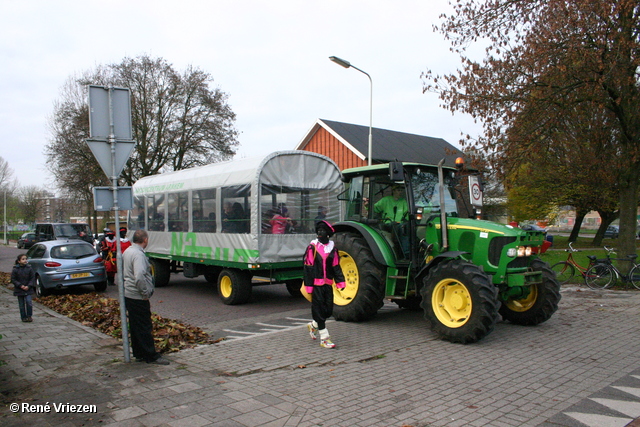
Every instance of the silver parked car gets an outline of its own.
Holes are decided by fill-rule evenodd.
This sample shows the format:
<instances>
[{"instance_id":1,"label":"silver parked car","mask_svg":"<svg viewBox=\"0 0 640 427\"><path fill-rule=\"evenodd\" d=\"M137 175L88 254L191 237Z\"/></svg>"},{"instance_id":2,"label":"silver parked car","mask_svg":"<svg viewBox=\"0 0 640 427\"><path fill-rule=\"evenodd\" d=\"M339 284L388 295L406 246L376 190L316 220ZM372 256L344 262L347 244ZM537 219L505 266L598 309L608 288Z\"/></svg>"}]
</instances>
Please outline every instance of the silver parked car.
<instances>
[{"instance_id":1,"label":"silver parked car","mask_svg":"<svg viewBox=\"0 0 640 427\"><path fill-rule=\"evenodd\" d=\"M102 258L91 244L80 240L53 240L35 243L27 253L28 260L36 275L36 293L38 297L48 295L52 289L61 289L67 287L93 284L97 292L104 292L107 287L107 277Z\"/></svg>"}]
</instances>

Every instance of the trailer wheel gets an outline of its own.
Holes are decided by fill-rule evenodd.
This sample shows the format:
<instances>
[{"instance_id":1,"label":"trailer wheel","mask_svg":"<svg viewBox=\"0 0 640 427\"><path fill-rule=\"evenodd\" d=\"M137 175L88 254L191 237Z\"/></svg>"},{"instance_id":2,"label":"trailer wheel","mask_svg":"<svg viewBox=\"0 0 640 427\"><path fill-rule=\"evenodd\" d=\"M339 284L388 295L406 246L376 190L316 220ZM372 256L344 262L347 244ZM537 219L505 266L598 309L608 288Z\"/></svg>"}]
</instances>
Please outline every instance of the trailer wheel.
<instances>
[{"instance_id":1,"label":"trailer wheel","mask_svg":"<svg viewBox=\"0 0 640 427\"><path fill-rule=\"evenodd\" d=\"M302 279L292 279L294 280L289 280L285 282L285 283L287 290L291 296L298 298L302 298L303 296L301 290L301 288L303 281Z\"/></svg>"},{"instance_id":2,"label":"trailer wheel","mask_svg":"<svg viewBox=\"0 0 640 427\"><path fill-rule=\"evenodd\" d=\"M155 287L162 287L167 286L170 280L170 276L171 272L170 267L170 261L156 258L151 258L150 261L151 269L151 273L154 279Z\"/></svg>"},{"instance_id":3,"label":"trailer wheel","mask_svg":"<svg viewBox=\"0 0 640 427\"><path fill-rule=\"evenodd\" d=\"M217 284L218 279L221 271L221 268L212 266L207 266L203 274L206 281L213 284Z\"/></svg>"},{"instance_id":4,"label":"trailer wheel","mask_svg":"<svg viewBox=\"0 0 640 427\"><path fill-rule=\"evenodd\" d=\"M352 321L362 321L372 318L383 305L384 299L383 267L376 262L372 252L368 246L365 239L355 233L336 233L335 242L339 252L341 268L345 277L346 286L344 290L334 289L334 316L335 320Z\"/></svg>"},{"instance_id":5,"label":"trailer wheel","mask_svg":"<svg viewBox=\"0 0 640 427\"><path fill-rule=\"evenodd\" d=\"M486 336L493 330L497 320L498 305L497 296L497 290L490 281L488 277L478 266L462 260L452 260L440 263L432 269L423 281L421 305L424 311L424 316L431 329L442 339L456 343L471 343L476 342Z\"/></svg>"},{"instance_id":6,"label":"trailer wheel","mask_svg":"<svg viewBox=\"0 0 640 427\"><path fill-rule=\"evenodd\" d=\"M231 269L223 269L218 278L218 294L224 304L229 305L237 305L246 303L251 296L252 287L251 286L251 277L248 273L241 270Z\"/></svg>"},{"instance_id":7,"label":"trailer wheel","mask_svg":"<svg viewBox=\"0 0 640 427\"><path fill-rule=\"evenodd\" d=\"M502 303L499 312L504 319L516 324L530 326L542 323L549 319L556 311L561 298L560 291L560 285L556 279L554 273L546 262L536 259L531 264L532 269L538 271L542 271L543 283L531 286L530 294L526 297L521 299L515 299L511 298Z\"/></svg>"}]
</instances>

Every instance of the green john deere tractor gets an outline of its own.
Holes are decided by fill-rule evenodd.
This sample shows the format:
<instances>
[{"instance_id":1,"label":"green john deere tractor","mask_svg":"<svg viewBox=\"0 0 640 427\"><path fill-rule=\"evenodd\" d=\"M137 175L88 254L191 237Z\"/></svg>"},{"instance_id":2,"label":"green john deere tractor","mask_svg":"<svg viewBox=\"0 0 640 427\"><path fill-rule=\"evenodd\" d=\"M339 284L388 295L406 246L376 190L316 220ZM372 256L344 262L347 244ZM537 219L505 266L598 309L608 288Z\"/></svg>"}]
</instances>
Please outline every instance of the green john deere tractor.
<instances>
[{"instance_id":1,"label":"green john deere tractor","mask_svg":"<svg viewBox=\"0 0 640 427\"><path fill-rule=\"evenodd\" d=\"M373 317L386 299L396 302L400 307L421 308L430 327L440 338L457 343L471 343L480 340L492 331L500 314L502 318L521 325L536 325L549 319L557 309L560 298L559 285L552 269L536 255L544 240L542 232L526 231L506 225L460 216L457 208L455 168L443 167L442 160L438 166L398 162L343 170L346 189L339 198L346 202L345 220L335 224L335 239L347 285L343 291L334 290L334 318L346 321L361 321Z\"/></svg>"}]
</instances>

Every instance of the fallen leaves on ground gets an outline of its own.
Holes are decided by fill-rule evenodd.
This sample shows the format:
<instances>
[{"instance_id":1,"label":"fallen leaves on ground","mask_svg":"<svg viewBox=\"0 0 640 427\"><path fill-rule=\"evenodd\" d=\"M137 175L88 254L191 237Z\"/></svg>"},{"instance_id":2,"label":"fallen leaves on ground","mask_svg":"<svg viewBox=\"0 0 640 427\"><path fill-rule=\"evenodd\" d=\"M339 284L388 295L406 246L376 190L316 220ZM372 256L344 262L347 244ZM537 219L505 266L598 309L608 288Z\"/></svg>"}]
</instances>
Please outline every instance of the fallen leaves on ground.
<instances>
[{"instance_id":1,"label":"fallen leaves on ground","mask_svg":"<svg viewBox=\"0 0 640 427\"><path fill-rule=\"evenodd\" d=\"M36 299L37 302L86 326L91 327L120 340L122 336L119 301L94 292L86 294L76 295L71 294L63 295L53 295ZM202 344L210 344L221 341L212 338L200 328L189 325L185 325L176 320L164 318L156 314L152 314L153 333L157 351L164 353L175 352L185 348L189 348ZM10 274L0 272L0 283L6 286L10 283Z\"/></svg>"}]
</instances>

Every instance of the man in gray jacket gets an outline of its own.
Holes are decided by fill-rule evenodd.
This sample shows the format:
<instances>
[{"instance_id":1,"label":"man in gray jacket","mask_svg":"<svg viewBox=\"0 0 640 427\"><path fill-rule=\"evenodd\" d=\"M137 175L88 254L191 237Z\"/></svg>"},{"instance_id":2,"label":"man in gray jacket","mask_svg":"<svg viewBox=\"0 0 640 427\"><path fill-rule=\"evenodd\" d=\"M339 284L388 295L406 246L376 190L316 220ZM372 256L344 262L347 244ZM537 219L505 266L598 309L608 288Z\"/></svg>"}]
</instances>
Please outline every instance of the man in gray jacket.
<instances>
[{"instance_id":1,"label":"man in gray jacket","mask_svg":"<svg viewBox=\"0 0 640 427\"><path fill-rule=\"evenodd\" d=\"M122 255L123 267L125 304L129 319L131 342L134 357L139 361L167 366L170 362L159 354L154 347L153 330L149 298L154 294L154 282L151 274L149 261L144 252L148 242L148 234L145 230L139 229L134 232L132 244Z\"/></svg>"}]
</instances>

